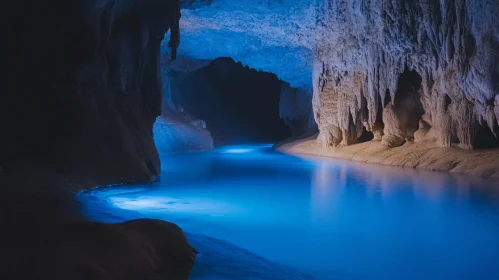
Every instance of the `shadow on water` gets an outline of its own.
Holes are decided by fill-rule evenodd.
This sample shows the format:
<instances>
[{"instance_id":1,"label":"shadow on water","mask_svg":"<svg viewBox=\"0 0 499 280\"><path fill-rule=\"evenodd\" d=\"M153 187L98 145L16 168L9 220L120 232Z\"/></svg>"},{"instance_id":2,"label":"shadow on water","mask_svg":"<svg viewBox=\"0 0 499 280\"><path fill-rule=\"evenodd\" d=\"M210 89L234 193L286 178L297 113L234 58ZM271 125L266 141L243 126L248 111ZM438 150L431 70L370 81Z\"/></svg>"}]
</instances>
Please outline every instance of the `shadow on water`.
<instances>
[{"instance_id":1,"label":"shadow on water","mask_svg":"<svg viewBox=\"0 0 499 280\"><path fill-rule=\"evenodd\" d=\"M444 173L347 162L317 157L300 157L285 155L275 152L270 145L224 147L208 153L177 155L164 158L161 179L148 185L104 188L80 194L79 198L89 218L104 221L114 221L120 217L131 218L124 211L147 217L163 219L176 223L192 236L210 237L220 242L243 248L234 258L257 255L269 260L304 272L318 279L491 279L499 275L499 269L496 265L499 258L499 181ZM225 266L219 258L202 259L196 267L206 267L195 273L197 279L225 279L212 275L218 266L229 279L252 279L235 273L229 277L230 266ZM204 252L228 254L222 247L208 248L198 241L203 238L194 238L193 243L205 248ZM253 273L272 268L255 265ZM238 259L250 266L256 259ZM281 279L276 276L260 279Z\"/></svg>"}]
</instances>

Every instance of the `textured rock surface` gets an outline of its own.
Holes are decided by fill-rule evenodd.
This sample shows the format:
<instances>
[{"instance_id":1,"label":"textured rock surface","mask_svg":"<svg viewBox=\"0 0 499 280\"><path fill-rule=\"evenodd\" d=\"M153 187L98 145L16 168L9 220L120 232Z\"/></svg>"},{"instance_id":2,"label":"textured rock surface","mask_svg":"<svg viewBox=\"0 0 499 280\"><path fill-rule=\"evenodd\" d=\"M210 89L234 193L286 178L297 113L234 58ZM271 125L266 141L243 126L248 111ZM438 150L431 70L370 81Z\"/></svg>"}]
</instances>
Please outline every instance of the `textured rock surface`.
<instances>
[{"instance_id":1,"label":"textured rock surface","mask_svg":"<svg viewBox=\"0 0 499 280\"><path fill-rule=\"evenodd\" d=\"M495 15L499 10L499 2L478 0L400 1L319 1L318 11L317 40L315 51L313 77L315 116L321 130L329 130L331 126L341 128L343 136L355 138L362 126L378 134L384 123L383 144L390 147L402 145L406 139L412 137L414 126L409 118L420 119L424 112L427 130L431 128L441 147L456 144L467 150L476 146L479 125L488 126L495 134L497 127L496 101L499 93L499 68L496 62L499 58L499 20ZM407 84L415 83L404 79L401 74L413 69L420 77L420 88L407 89ZM424 111L414 110L414 104L408 104L406 95L419 94ZM332 136L331 145L339 141Z\"/></svg>"},{"instance_id":2,"label":"textured rock surface","mask_svg":"<svg viewBox=\"0 0 499 280\"><path fill-rule=\"evenodd\" d=\"M180 61L187 62L191 68L194 64L181 59L186 58L191 61L211 61L220 57L229 57L253 69L276 74L278 78L289 84L291 88L283 87L280 109L281 116L289 125L294 134L300 134L308 128L317 129L310 114L304 113L311 111L313 46L315 41L315 17L316 11L314 1L292 0L283 1L275 0L266 1L255 0L184 0L183 5L181 26L182 40L178 53ZM170 57L169 50L165 47L164 58ZM289 97L283 93L290 93Z\"/></svg>"},{"instance_id":3,"label":"textured rock surface","mask_svg":"<svg viewBox=\"0 0 499 280\"><path fill-rule=\"evenodd\" d=\"M434 171L443 171L483 177L499 178L499 150L495 149L475 151L464 150L456 147L437 147L435 139L429 141L407 142L402 146L393 148L389 148L381 144L381 141L371 141L343 147L325 148L316 141L316 135L307 139L303 139L281 145L278 150L282 152L294 154L306 154L331 157L339 159L351 160L359 162L424 169Z\"/></svg>"},{"instance_id":4,"label":"textured rock surface","mask_svg":"<svg viewBox=\"0 0 499 280\"><path fill-rule=\"evenodd\" d=\"M12 9L2 9L8 22L4 26L6 37L2 52L2 82L4 89L1 94L0 107L0 124L2 131L0 142L0 164L7 174L21 170L29 174L28 167L43 166L46 170L85 177L102 182L115 182L147 179L159 173L160 165L152 135L152 125L161 111L162 90L159 69L160 44L167 30L172 27L172 45L178 42L177 20L179 11L178 0L157 1L113 0L72 1L54 0L48 5L39 1L24 0L16 2Z\"/></svg>"},{"instance_id":5,"label":"textured rock surface","mask_svg":"<svg viewBox=\"0 0 499 280\"><path fill-rule=\"evenodd\" d=\"M416 135L427 134L422 131L418 132L418 121L424 119L425 130L431 131L431 137L436 138L439 146L447 147L453 145L466 149L498 146L496 135L499 116L499 67L497 63L499 54L499 19L495 16L499 11L499 2L492 0L438 0L434 1L390 0L350 0L264 1L258 0L242 1L214 0L210 1L185 1L186 7L194 3L193 9L185 11L181 28L186 35L182 49L183 55L201 59L210 59L220 56L229 56L254 68L274 73L292 86L313 93L315 118L322 133L318 140L325 139L325 146L348 145L358 142L365 134L363 127L374 134L375 139L383 138L383 144L390 147L399 146ZM217 47L199 48L202 41Z\"/></svg>"},{"instance_id":6,"label":"textured rock surface","mask_svg":"<svg viewBox=\"0 0 499 280\"><path fill-rule=\"evenodd\" d=\"M178 53L180 57L184 56L193 59L211 60L221 57L230 57L252 68L273 73L296 88L311 88L312 51L315 35L315 5L313 0L213 0L185 0L183 5L181 26L182 40Z\"/></svg>"}]
</instances>

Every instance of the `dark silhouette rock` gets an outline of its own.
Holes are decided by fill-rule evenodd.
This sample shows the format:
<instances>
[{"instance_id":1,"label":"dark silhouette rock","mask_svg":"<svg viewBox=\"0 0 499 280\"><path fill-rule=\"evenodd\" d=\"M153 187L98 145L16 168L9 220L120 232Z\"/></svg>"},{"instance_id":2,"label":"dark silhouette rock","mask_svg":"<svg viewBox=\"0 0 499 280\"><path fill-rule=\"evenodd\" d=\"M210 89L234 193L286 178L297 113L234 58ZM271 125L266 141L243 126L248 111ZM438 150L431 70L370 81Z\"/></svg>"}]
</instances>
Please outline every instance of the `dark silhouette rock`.
<instances>
[{"instance_id":1,"label":"dark silhouette rock","mask_svg":"<svg viewBox=\"0 0 499 280\"><path fill-rule=\"evenodd\" d=\"M282 82L273 74L257 71L234 61L229 58L218 58L206 66L192 72L182 73L171 71L169 75L171 86L171 95L174 103L196 118L206 121L206 128L211 134L216 145L276 142L292 136L285 122L279 116L279 103Z\"/></svg>"},{"instance_id":2,"label":"dark silhouette rock","mask_svg":"<svg viewBox=\"0 0 499 280\"><path fill-rule=\"evenodd\" d=\"M21 0L3 10L7 22L4 26L6 37L1 54L3 63L2 75L4 88L0 96L0 125L2 132L0 143L0 164L6 172L20 170L30 173L26 166L34 167L43 165L45 169L87 177L99 182L118 182L149 179L160 172L160 164L152 135L152 127L156 118L161 112L162 88L159 70L159 48L165 32L171 29L170 45L175 50L179 43L179 27L180 9L178 0L150 1L126 0L79 0L75 1L53 0L49 3L31 0Z\"/></svg>"},{"instance_id":3,"label":"dark silhouette rock","mask_svg":"<svg viewBox=\"0 0 499 280\"><path fill-rule=\"evenodd\" d=\"M3 267L8 271L2 271L2 277L9 279L180 279L186 279L193 264L196 256L196 251L189 245L183 232L178 226L164 221L145 219L140 219L117 224L107 224L91 222L68 222L37 226L32 224L28 227L20 228L37 234L35 239L23 240L19 238L10 239L8 244L3 244L1 255ZM4 230L18 230L12 227Z\"/></svg>"},{"instance_id":4,"label":"dark silhouette rock","mask_svg":"<svg viewBox=\"0 0 499 280\"><path fill-rule=\"evenodd\" d=\"M180 10L178 0L149 1L131 0L53 0L49 1L21 0L4 5L1 13L4 42L0 50L2 61L0 77L3 88L0 94L0 183L3 193L0 203L0 274L3 279L186 279L193 264L196 252L188 243L182 231L175 224L153 220L137 220L119 224L106 224L83 221L72 196L77 191L90 186L150 179L160 173L160 163L153 139L152 127L162 108L162 87L159 70L160 45L166 31L171 30L170 45L174 51L178 47Z\"/></svg>"}]
</instances>

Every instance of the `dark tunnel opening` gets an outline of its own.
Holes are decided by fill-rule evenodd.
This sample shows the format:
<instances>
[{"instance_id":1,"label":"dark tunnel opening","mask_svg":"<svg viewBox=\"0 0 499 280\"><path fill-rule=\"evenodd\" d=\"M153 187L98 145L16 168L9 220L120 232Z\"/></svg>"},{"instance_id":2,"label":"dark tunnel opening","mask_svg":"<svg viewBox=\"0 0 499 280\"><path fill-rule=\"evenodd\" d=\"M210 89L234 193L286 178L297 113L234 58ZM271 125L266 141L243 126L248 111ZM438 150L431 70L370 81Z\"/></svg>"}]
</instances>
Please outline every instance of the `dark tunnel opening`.
<instances>
[{"instance_id":1,"label":"dark tunnel opening","mask_svg":"<svg viewBox=\"0 0 499 280\"><path fill-rule=\"evenodd\" d=\"M422 78L416 70L409 70L406 68L404 72L400 74L397 88L397 92L394 99L395 106L401 109L402 114L401 115L402 120L406 122L407 133L407 137L412 138L414 133L419 127L419 121L425 113L423 105L421 101L421 91Z\"/></svg>"},{"instance_id":2,"label":"dark tunnel opening","mask_svg":"<svg viewBox=\"0 0 499 280\"><path fill-rule=\"evenodd\" d=\"M357 143L361 143L370 141L374 139L374 134L372 131L368 131L365 126L362 126L362 132L360 136L357 140ZM367 118L369 114L369 110L367 106L368 101L364 95L365 94L361 94L361 101L362 107L360 117L361 115L362 121L363 122L368 122Z\"/></svg>"},{"instance_id":3,"label":"dark tunnel opening","mask_svg":"<svg viewBox=\"0 0 499 280\"><path fill-rule=\"evenodd\" d=\"M372 131L368 131L365 127L363 127L361 136L357 139L357 143L361 143L368 142L374 139L374 133Z\"/></svg>"},{"instance_id":4,"label":"dark tunnel opening","mask_svg":"<svg viewBox=\"0 0 499 280\"><path fill-rule=\"evenodd\" d=\"M274 143L290 137L291 131L279 115L279 104L282 82L274 74L257 71L234 61L230 58L218 58L205 67L181 77L169 77L175 80L172 90L172 98L175 104L181 107L189 114L206 122L206 127L213 137L215 146L238 144L261 143Z\"/></svg>"},{"instance_id":5,"label":"dark tunnel opening","mask_svg":"<svg viewBox=\"0 0 499 280\"><path fill-rule=\"evenodd\" d=\"M497 133L496 136L487 125L478 125L477 129L476 130L476 134L474 144L474 149L486 149L499 148L499 138L496 137ZM497 130L498 132L497 125L494 127L496 132Z\"/></svg>"},{"instance_id":6,"label":"dark tunnel opening","mask_svg":"<svg viewBox=\"0 0 499 280\"><path fill-rule=\"evenodd\" d=\"M383 100L383 107L381 108L384 108L389 104L392 102L391 97L390 91L387 89L385 93L385 96ZM381 111L382 113L382 110Z\"/></svg>"}]
</instances>

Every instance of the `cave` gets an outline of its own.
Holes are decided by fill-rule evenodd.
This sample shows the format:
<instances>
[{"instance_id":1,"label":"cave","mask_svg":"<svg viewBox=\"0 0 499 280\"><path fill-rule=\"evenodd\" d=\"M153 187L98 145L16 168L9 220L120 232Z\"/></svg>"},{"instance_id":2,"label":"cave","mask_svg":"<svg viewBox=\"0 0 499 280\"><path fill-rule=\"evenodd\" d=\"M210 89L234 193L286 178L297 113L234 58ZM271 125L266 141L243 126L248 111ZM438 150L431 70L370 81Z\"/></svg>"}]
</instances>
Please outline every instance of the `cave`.
<instances>
[{"instance_id":1,"label":"cave","mask_svg":"<svg viewBox=\"0 0 499 280\"><path fill-rule=\"evenodd\" d=\"M257 71L234 61L230 58L217 58L204 67L186 75L178 76L171 74L170 78L172 99L175 105L194 117L206 121L206 129L212 134L215 146L258 143L274 143L287 139L292 135L286 123L281 119L279 109L282 82L274 74Z\"/></svg>"},{"instance_id":2,"label":"cave","mask_svg":"<svg viewBox=\"0 0 499 280\"><path fill-rule=\"evenodd\" d=\"M421 93L420 93L422 81L422 77L414 70L408 70L407 68L400 75L397 86L397 90L395 95L394 102L395 106L400 108L405 113L409 115L400 118L407 118L406 125L406 129L410 139L414 133L419 127L419 122L425 113L423 105L421 101Z\"/></svg>"},{"instance_id":3,"label":"cave","mask_svg":"<svg viewBox=\"0 0 499 280\"><path fill-rule=\"evenodd\" d=\"M392 101L391 95L389 90L387 89L385 92L384 98L382 102L383 106L382 108L384 108L389 105Z\"/></svg>"},{"instance_id":4,"label":"cave","mask_svg":"<svg viewBox=\"0 0 499 280\"><path fill-rule=\"evenodd\" d=\"M414 70L411 71L406 68L399 76L397 83L397 89L394 95L394 100L391 102L386 102L390 97L388 90L385 99L385 106L382 113L383 129L382 144L387 147L391 148L400 146L407 142L414 140L414 135L420 126L420 122L425 112L421 99L421 89L422 77Z\"/></svg>"},{"instance_id":5,"label":"cave","mask_svg":"<svg viewBox=\"0 0 499 280\"><path fill-rule=\"evenodd\" d=\"M364 125L367 121L367 116L369 115L369 111L367 107L367 100L363 94L362 93L361 98L362 109L361 113L363 125L362 128L362 132L360 136L357 140L358 143L362 143L370 141L374 139L375 137L373 130L371 127L371 131L367 130L365 126ZM374 124L374 130L376 129L381 122L380 120L382 116L382 112L380 107L378 107L378 111L376 113L377 120L379 122Z\"/></svg>"},{"instance_id":6,"label":"cave","mask_svg":"<svg viewBox=\"0 0 499 280\"><path fill-rule=\"evenodd\" d=\"M482 125L478 125L475 138L474 147L476 149L490 149L499 148L499 140L497 137L497 135L493 133L490 127ZM496 130L497 132L497 127Z\"/></svg>"},{"instance_id":7,"label":"cave","mask_svg":"<svg viewBox=\"0 0 499 280\"><path fill-rule=\"evenodd\" d=\"M127 280L152 279L196 280L201 279L498 279L499 237L499 142L497 136L499 117L499 1L461 0L385 0L299 1L265 0L57 0L49 1L22 0L6 3L1 11L5 40L1 46L0 139L0 274L3 279L103 279Z\"/></svg>"},{"instance_id":8,"label":"cave","mask_svg":"<svg viewBox=\"0 0 499 280\"><path fill-rule=\"evenodd\" d=\"M369 131L364 127L363 126L361 135L357 140L357 142L360 143L368 142L374 139L374 133L371 131Z\"/></svg>"}]
</instances>

